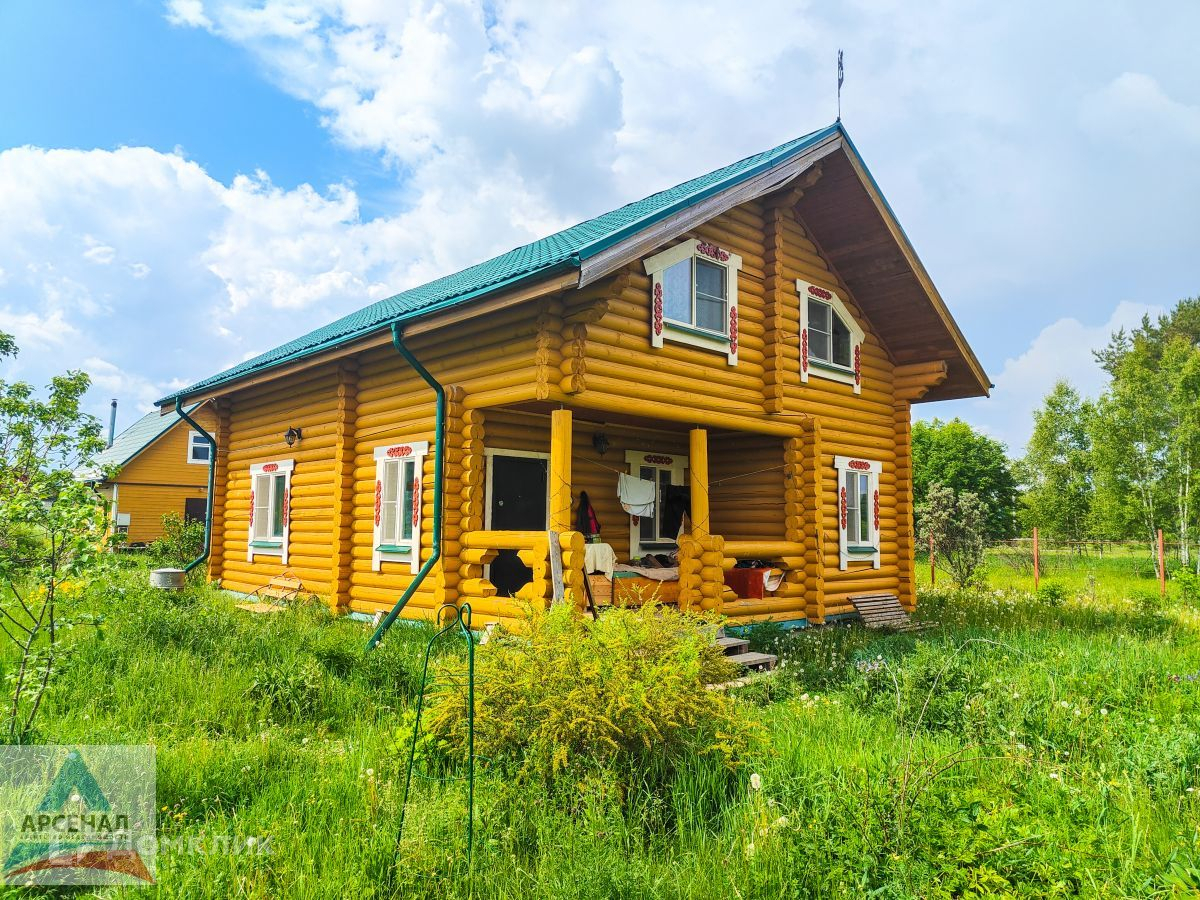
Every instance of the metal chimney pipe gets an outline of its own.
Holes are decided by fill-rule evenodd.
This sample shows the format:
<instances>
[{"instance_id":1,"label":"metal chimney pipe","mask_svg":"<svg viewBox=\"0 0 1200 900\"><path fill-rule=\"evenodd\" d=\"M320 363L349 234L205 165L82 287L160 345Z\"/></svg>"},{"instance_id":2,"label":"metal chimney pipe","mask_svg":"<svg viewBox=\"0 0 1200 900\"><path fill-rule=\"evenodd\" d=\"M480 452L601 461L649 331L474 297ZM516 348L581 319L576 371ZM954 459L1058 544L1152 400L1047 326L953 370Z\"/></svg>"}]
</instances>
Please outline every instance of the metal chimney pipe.
<instances>
[{"instance_id":1,"label":"metal chimney pipe","mask_svg":"<svg viewBox=\"0 0 1200 900\"><path fill-rule=\"evenodd\" d=\"M111 407L107 446L110 447L114 444L118 400L114 398L111 402Z\"/></svg>"}]
</instances>

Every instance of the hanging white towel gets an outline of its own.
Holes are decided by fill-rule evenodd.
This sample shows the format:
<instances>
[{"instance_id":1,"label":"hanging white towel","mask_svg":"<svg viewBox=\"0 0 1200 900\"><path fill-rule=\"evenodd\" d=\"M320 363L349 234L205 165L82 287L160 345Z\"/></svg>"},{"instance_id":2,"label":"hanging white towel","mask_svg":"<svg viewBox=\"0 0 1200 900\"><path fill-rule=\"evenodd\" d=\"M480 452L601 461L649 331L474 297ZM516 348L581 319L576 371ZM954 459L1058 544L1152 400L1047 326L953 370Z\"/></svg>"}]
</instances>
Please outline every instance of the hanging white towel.
<instances>
[{"instance_id":1,"label":"hanging white towel","mask_svg":"<svg viewBox=\"0 0 1200 900\"><path fill-rule=\"evenodd\" d=\"M656 496L656 482L641 479L627 474L618 474L618 496L624 510L631 515L641 517L648 517L653 516Z\"/></svg>"}]
</instances>

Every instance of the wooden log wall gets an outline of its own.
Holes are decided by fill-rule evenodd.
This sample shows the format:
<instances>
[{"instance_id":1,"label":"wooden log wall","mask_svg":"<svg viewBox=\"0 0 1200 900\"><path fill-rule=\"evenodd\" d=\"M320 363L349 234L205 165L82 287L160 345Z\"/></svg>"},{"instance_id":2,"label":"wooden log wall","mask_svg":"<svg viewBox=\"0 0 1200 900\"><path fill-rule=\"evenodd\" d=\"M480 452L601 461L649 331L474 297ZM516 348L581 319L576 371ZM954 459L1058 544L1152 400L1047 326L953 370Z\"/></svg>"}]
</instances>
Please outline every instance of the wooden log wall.
<instances>
[{"instance_id":1,"label":"wooden log wall","mask_svg":"<svg viewBox=\"0 0 1200 900\"><path fill-rule=\"evenodd\" d=\"M216 422L215 431L211 432L217 443L214 479L214 493L210 534L210 555L208 565L208 578L214 581L222 579L225 550L225 538L229 465L228 461L231 418L231 404L227 398L221 398L214 403Z\"/></svg>"},{"instance_id":2,"label":"wooden log wall","mask_svg":"<svg viewBox=\"0 0 1200 900\"><path fill-rule=\"evenodd\" d=\"M685 455L690 427L707 428L710 444L712 536L732 545L775 542L804 548L781 591L753 615L821 621L826 614L850 611L849 594L893 590L912 607L911 463L908 400L931 375L908 366L898 385L891 357L794 212L794 191L728 211L679 238L699 238L739 254L739 360L731 367L723 355L672 342L657 350L650 346L649 281L640 260L587 288L522 303L419 335L409 343L415 354L450 391L446 454L444 559L404 611L407 616L431 616L441 601L464 597L482 581L484 553L462 554L461 535L485 529L486 448L550 452L549 416L510 408L542 399L576 409L572 435L572 499L586 489L602 525L602 535L623 560L629 556L629 519L616 500L617 471L626 471L625 450ZM291 556L288 566L313 592L332 595L334 607L372 613L390 608L414 576L408 563L384 562L380 572L371 571L374 448L397 441L433 441L433 393L388 345L358 354L355 367L330 364L239 391L231 397L224 514L216 525L221 547L212 569L234 590L253 590L282 568L271 556L245 562L249 499L248 467L255 462L294 457ZM818 377L800 382L798 277L838 292L868 335L862 349L862 390ZM839 570L836 517L826 511L837 495L836 454L880 460L881 569L861 563ZM432 453L426 458L421 541L423 559L432 548ZM696 542L688 564L711 575L728 562L715 547ZM510 614L508 602L481 596L480 617ZM282 445L282 434L290 425L303 428L303 441L291 451ZM599 430L610 442L603 457L592 444ZM610 412L621 424L594 422Z\"/></svg>"},{"instance_id":3,"label":"wooden log wall","mask_svg":"<svg viewBox=\"0 0 1200 900\"><path fill-rule=\"evenodd\" d=\"M272 381L243 391L231 397L227 487L225 506L222 586L248 594L286 570L298 577L307 592L327 597L331 591L334 463L338 410L338 368L331 364L282 381ZM286 459L296 461L291 481L288 565L284 567L279 556L256 555L252 563L247 561L246 554L250 517L251 484L249 470L251 464ZM283 435L291 426L302 430L300 443L289 449Z\"/></svg>"}]
</instances>

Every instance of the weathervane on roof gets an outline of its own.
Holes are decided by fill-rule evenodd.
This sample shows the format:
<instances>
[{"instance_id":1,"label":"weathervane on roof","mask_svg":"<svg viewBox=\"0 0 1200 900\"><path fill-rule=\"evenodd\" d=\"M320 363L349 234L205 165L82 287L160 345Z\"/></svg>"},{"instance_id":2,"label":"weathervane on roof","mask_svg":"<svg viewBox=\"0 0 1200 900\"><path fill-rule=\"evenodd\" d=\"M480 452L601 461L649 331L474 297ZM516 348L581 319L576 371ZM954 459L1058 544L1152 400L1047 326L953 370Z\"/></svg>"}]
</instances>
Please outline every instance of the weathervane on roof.
<instances>
[{"instance_id":1,"label":"weathervane on roof","mask_svg":"<svg viewBox=\"0 0 1200 900\"><path fill-rule=\"evenodd\" d=\"M837 121L840 122L841 118L841 92L844 79L843 56L843 51L839 48L837 58Z\"/></svg>"}]
</instances>

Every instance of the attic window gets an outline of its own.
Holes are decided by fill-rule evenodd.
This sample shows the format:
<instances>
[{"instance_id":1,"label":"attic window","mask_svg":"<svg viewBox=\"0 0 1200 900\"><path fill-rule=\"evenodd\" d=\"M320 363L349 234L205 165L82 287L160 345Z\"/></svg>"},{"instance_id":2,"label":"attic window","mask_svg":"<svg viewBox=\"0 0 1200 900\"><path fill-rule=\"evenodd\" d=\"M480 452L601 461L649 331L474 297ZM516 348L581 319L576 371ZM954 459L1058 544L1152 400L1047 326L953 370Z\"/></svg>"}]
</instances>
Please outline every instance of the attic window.
<instances>
[{"instance_id":1,"label":"attic window","mask_svg":"<svg viewBox=\"0 0 1200 900\"><path fill-rule=\"evenodd\" d=\"M651 344L660 348L665 341L687 344L725 354L730 365L737 365L738 326L737 274L741 267L741 257L709 242L690 239L643 261L646 271L651 277Z\"/></svg>"},{"instance_id":2,"label":"attic window","mask_svg":"<svg viewBox=\"0 0 1200 900\"><path fill-rule=\"evenodd\" d=\"M801 382L807 383L812 375L852 385L855 393L860 393L862 380L861 359L865 334L842 299L831 290L808 282L797 280L801 318L800 327Z\"/></svg>"}]
</instances>

